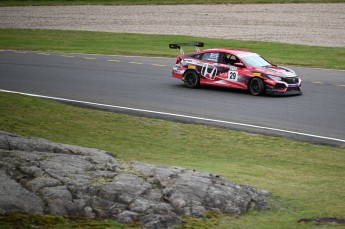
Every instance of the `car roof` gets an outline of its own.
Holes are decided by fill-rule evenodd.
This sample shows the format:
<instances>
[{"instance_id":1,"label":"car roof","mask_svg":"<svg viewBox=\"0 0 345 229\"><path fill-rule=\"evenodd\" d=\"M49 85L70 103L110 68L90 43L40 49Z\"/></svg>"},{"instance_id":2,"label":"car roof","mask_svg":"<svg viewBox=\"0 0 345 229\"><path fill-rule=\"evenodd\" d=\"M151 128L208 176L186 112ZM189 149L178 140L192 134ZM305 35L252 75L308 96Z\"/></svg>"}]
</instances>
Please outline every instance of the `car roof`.
<instances>
[{"instance_id":1,"label":"car roof","mask_svg":"<svg viewBox=\"0 0 345 229\"><path fill-rule=\"evenodd\" d=\"M228 48L220 48L218 49L208 49L200 51L202 52L221 52L228 53L236 55L241 54L257 54L253 52L252 51L240 49Z\"/></svg>"}]
</instances>

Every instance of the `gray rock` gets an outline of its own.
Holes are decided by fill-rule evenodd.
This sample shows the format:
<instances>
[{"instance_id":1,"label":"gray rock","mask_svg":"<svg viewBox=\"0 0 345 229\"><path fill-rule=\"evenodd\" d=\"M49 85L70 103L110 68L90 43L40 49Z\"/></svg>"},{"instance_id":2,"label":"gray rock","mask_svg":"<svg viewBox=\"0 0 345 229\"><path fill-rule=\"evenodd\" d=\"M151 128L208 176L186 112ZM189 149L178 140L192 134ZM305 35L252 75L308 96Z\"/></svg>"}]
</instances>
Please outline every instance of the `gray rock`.
<instances>
[{"instance_id":1,"label":"gray rock","mask_svg":"<svg viewBox=\"0 0 345 229\"><path fill-rule=\"evenodd\" d=\"M59 186L57 185L53 187L46 187L39 190L39 193L42 199L47 202L47 201L57 199L61 199L65 201L71 201L73 200L72 195L66 186Z\"/></svg>"},{"instance_id":2,"label":"gray rock","mask_svg":"<svg viewBox=\"0 0 345 229\"><path fill-rule=\"evenodd\" d=\"M140 213L145 213L154 203L147 199L142 197L137 197L129 206L129 210Z\"/></svg>"},{"instance_id":3,"label":"gray rock","mask_svg":"<svg viewBox=\"0 0 345 229\"><path fill-rule=\"evenodd\" d=\"M128 224L132 223L133 221L134 220L138 218L139 214L139 213L134 212L130 211L125 211L117 215L116 219L119 223Z\"/></svg>"},{"instance_id":4,"label":"gray rock","mask_svg":"<svg viewBox=\"0 0 345 229\"><path fill-rule=\"evenodd\" d=\"M5 170L0 170L0 213L10 212L17 211L32 213L43 213L43 201L37 196L33 193L29 191L24 188L14 180L7 176Z\"/></svg>"},{"instance_id":5,"label":"gray rock","mask_svg":"<svg viewBox=\"0 0 345 229\"><path fill-rule=\"evenodd\" d=\"M147 228L152 228L156 229L167 228L177 225L181 224L181 220L178 217L169 215L161 215L155 214L153 215L147 215L141 218L140 220L141 224Z\"/></svg>"},{"instance_id":6,"label":"gray rock","mask_svg":"<svg viewBox=\"0 0 345 229\"><path fill-rule=\"evenodd\" d=\"M56 187L62 184L60 181L51 177L50 177L40 176L42 177L37 177L31 180L26 183L27 189L33 192L36 192L42 188L47 187Z\"/></svg>"},{"instance_id":7,"label":"gray rock","mask_svg":"<svg viewBox=\"0 0 345 229\"><path fill-rule=\"evenodd\" d=\"M167 228L181 223L180 216L203 217L208 210L237 215L245 214L248 210L264 210L268 208L268 199L270 192L263 190L258 190L253 187L240 185L230 182L220 176L185 169L178 167L160 166L137 162L132 162L117 160L107 152L99 150L49 142L43 139L35 138L26 138L0 131L0 212L21 211L32 213L44 213L91 218L112 218L121 223L131 223L135 220L139 220L144 227L151 228Z\"/></svg>"}]
</instances>

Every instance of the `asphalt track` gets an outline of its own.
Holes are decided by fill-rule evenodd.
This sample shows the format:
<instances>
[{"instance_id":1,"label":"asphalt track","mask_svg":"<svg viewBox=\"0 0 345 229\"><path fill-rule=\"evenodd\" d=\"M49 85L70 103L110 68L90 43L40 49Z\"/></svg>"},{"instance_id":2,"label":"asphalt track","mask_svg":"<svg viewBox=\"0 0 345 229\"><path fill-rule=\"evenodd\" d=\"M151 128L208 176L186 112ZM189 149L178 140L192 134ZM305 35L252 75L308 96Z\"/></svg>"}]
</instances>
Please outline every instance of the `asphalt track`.
<instances>
[{"instance_id":1,"label":"asphalt track","mask_svg":"<svg viewBox=\"0 0 345 229\"><path fill-rule=\"evenodd\" d=\"M170 119L184 122L208 124L232 129L276 136L281 136L318 143L345 147L345 71L293 67L303 80L303 88L304 94L300 96L267 96L255 97L244 91L206 87L198 89L189 89L183 86L182 82L171 77L171 69L176 61L171 58L133 57L119 56L72 54L6 51L5 51L0 51L0 89L5 90L66 99L62 102L78 105L150 117Z\"/></svg>"}]
</instances>

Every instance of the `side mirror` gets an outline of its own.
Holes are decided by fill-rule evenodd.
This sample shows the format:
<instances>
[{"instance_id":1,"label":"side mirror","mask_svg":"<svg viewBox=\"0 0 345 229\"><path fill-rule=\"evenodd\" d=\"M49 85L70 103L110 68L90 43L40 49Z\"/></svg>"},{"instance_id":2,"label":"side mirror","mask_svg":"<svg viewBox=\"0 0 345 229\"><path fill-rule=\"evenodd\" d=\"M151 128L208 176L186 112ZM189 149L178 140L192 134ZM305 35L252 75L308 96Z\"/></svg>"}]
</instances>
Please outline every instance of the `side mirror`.
<instances>
[{"instance_id":1,"label":"side mirror","mask_svg":"<svg viewBox=\"0 0 345 229\"><path fill-rule=\"evenodd\" d=\"M234 62L234 66L242 68L246 67L245 66L244 64L240 62L236 62L235 64Z\"/></svg>"}]
</instances>

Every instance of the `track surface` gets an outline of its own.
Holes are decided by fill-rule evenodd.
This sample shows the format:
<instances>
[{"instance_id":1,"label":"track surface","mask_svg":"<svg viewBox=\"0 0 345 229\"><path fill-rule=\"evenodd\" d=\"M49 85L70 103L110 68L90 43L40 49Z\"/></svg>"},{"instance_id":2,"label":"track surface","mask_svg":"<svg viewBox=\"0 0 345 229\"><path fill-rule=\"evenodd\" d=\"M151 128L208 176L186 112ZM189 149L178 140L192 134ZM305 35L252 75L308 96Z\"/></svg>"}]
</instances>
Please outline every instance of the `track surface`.
<instances>
[{"instance_id":1,"label":"track surface","mask_svg":"<svg viewBox=\"0 0 345 229\"><path fill-rule=\"evenodd\" d=\"M299 68L294 68L304 81L303 88L305 94L301 96L279 97L267 96L255 97L243 91L213 88L189 89L185 88L181 82L171 77L171 67L175 64L175 59L165 58L133 57L117 56L69 54L3 51L0 54L0 89L43 95L106 104L192 116L267 127L339 139L345 139L345 71ZM230 124L211 124L215 125L257 133L276 135L322 143L340 146L345 144L345 140L340 141L299 135ZM170 118L159 114L154 115L151 114L147 116ZM194 120L194 122L210 124L208 121ZM176 117L172 119L190 121L182 117ZM137 111L141 115L148 115Z\"/></svg>"}]
</instances>

